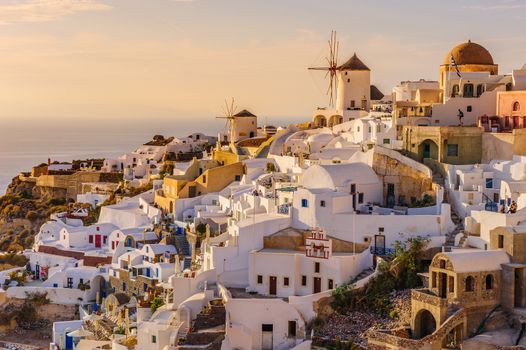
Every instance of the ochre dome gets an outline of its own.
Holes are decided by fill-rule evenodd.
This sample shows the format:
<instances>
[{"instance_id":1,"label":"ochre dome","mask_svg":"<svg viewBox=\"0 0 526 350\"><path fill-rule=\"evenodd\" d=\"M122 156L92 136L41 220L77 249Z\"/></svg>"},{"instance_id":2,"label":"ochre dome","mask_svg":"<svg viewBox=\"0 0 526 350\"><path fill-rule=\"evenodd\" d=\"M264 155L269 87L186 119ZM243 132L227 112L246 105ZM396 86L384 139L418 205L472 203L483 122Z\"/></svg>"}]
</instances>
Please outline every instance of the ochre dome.
<instances>
[{"instance_id":1,"label":"ochre dome","mask_svg":"<svg viewBox=\"0 0 526 350\"><path fill-rule=\"evenodd\" d=\"M443 64L447 65L451 64L451 56L453 56L457 65L466 65L470 64L479 65L494 65L494 61L489 51L479 44L470 41L463 43L456 46L447 54L444 60Z\"/></svg>"}]
</instances>

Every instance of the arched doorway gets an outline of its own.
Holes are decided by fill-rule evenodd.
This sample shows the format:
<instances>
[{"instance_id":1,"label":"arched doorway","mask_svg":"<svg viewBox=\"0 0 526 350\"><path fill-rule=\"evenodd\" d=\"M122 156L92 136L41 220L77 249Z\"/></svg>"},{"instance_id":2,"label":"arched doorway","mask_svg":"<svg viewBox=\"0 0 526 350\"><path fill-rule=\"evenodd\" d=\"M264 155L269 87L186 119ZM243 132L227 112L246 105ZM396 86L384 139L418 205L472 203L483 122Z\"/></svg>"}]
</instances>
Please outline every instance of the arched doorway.
<instances>
[{"instance_id":1,"label":"arched doorway","mask_svg":"<svg viewBox=\"0 0 526 350\"><path fill-rule=\"evenodd\" d=\"M431 334L436 330L436 321L434 317L431 312L425 309L421 309L417 314L414 321L415 335L416 338L419 339Z\"/></svg>"},{"instance_id":2,"label":"arched doorway","mask_svg":"<svg viewBox=\"0 0 526 350\"><path fill-rule=\"evenodd\" d=\"M419 151L419 157L420 161L423 161L423 159L428 158L435 159L433 160L438 160L438 146L433 140L427 139L426 138L419 146L418 153Z\"/></svg>"},{"instance_id":3,"label":"arched doorway","mask_svg":"<svg viewBox=\"0 0 526 350\"><path fill-rule=\"evenodd\" d=\"M334 115L329 118L329 122L328 126L331 127L342 123L343 121L343 117L338 115Z\"/></svg>"},{"instance_id":4,"label":"arched doorway","mask_svg":"<svg viewBox=\"0 0 526 350\"><path fill-rule=\"evenodd\" d=\"M327 120L325 116L321 115L317 115L314 119L314 123L315 127L319 128L322 127L326 127L327 125Z\"/></svg>"}]
</instances>

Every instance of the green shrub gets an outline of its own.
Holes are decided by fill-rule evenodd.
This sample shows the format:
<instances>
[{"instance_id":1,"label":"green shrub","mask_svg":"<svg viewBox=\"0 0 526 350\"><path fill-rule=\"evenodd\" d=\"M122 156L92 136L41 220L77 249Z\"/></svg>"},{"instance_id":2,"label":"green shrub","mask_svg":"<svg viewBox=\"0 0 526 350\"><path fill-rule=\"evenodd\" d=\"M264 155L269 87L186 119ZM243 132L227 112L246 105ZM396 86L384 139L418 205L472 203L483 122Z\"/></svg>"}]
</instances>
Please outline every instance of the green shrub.
<instances>
[{"instance_id":1,"label":"green shrub","mask_svg":"<svg viewBox=\"0 0 526 350\"><path fill-rule=\"evenodd\" d=\"M332 294L332 298L331 307L335 310L340 313L344 313L348 310L353 307L353 303L355 299L354 285L350 284L345 284L347 285L342 285L338 286L333 290Z\"/></svg>"},{"instance_id":2,"label":"green shrub","mask_svg":"<svg viewBox=\"0 0 526 350\"><path fill-rule=\"evenodd\" d=\"M164 305L164 300L160 297L155 297L152 302L150 307L151 309L152 314L160 307Z\"/></svg>"}]
</instances>

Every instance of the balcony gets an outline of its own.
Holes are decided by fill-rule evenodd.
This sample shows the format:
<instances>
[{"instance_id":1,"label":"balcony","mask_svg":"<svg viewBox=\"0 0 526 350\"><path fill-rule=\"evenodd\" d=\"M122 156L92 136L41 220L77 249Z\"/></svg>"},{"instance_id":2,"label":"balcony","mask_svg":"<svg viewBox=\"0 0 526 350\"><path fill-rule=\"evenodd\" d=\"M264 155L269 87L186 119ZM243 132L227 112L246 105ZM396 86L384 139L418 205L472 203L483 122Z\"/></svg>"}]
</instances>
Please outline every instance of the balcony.
<instances>
[{"instance_id":1,"label":"balcony","mask_svg":"<svg viewBox=\"0 0 526 350\"><path fill-rule=\"evenodd\" d=\"M440 307L445 307L449 304L448 303L447 299L438 296L429 290L427 289L415 289L411 290L411 296L412 300L414 300L427 304Z\"/></svg>"}]
</instances>

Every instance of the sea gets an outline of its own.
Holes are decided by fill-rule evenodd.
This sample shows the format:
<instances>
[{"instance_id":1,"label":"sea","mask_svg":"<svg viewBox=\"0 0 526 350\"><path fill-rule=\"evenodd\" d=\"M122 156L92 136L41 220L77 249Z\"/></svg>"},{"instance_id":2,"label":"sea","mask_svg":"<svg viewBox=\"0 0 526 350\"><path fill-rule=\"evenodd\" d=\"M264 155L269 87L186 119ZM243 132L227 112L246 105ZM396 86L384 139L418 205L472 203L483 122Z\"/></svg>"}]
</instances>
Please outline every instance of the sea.
<instances>
[{"instance_id":1,"label":"sea","mask_svg":"<svg viewBox=\"0 0 526 350\"><path fill-rule=\"evenodd\" d=\"M151 139L155 134L184 137L194 132L202 132L208 135L215 136L224 129L224 122L213 117L191 118L193 119L181 118L163 119L149 118L138 119L122 118L95 119L83 118L0 118L0 196L4 194L6 189L13 177L17 176L21 171L30 171L32 166L47 162L48 158L54 161L68 161L76 159L116 157L133 150ZM292 122L302 122L308 118L284 118L276 117L266 119L275 126L286 125Z\"/></svg>"}]
</instances>

